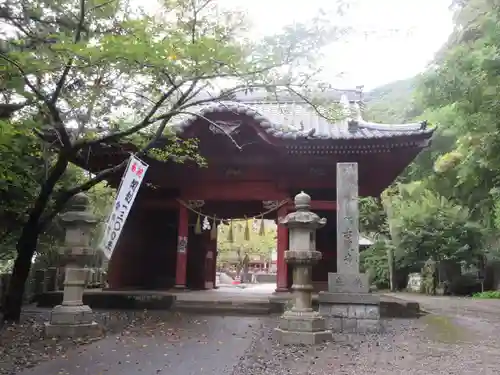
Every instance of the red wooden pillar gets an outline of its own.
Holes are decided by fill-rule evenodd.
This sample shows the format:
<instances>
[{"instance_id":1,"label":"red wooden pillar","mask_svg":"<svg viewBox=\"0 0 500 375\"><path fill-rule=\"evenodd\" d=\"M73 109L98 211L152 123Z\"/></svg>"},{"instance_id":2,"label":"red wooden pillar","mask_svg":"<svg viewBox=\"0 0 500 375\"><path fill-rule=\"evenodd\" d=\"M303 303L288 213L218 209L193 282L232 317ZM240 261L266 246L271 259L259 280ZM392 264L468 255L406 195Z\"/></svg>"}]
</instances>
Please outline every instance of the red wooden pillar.
<instances>
[{"instance_id":1,"label":"red wooden pillar","mask_svg":"<svg viewBox=\"0 0 500 375\"><path fill-rule=\"evenodd\" d=\"M289 240L288 235L288 229L284 226L278 223L277 234L277 287L276 292L284 292L288 291L288 278L287 265L285 261L284 254L287 249ZM278 209L277 213L279 218L283 217L287 215L287 210L286 206L283 206Z\"/></svg>"},{"instance_id":2,"label":"red wooden pillar","mask_svg":"<svg viewBox=\"0 0 500 375\"><path fill-rule=\"evenodd\" d=\"M214 289L217 289L218 287L217 283L216 285L217 275L217 256L218 252L217 249L217 245L215 245L214 256L213 268L212 272L213 276ZM215 240L216 242L217 244L217 240Z\"/></svg>"},{"instance_id":3,"label":"red wooden pillar","mask_svg":"<svg viewBox=\"0 0 500 375\"><path fill-rule=\"evenodd\" d=\"M178 237L177 253L176 268L176 281L175 286L178 288L186 288L186 275L187 259L188 245L189 213L187 208L183 205L179 203L179 214Z\"/></svg>"},{"instance_id":4,"label":"red wooden pillar","mask_svg":"<svg viewBox=\"0 0 500 375\"><path fill-rule=\"evenodd\" d=\"M208 233L208 242L206 254L205 271L205 289L213 289L215 285L215 274L214 270L215 270L214 264L216 255L215 255L217 243L216 239L210 239L210 233Z\"/></svg>"}]
</instances>

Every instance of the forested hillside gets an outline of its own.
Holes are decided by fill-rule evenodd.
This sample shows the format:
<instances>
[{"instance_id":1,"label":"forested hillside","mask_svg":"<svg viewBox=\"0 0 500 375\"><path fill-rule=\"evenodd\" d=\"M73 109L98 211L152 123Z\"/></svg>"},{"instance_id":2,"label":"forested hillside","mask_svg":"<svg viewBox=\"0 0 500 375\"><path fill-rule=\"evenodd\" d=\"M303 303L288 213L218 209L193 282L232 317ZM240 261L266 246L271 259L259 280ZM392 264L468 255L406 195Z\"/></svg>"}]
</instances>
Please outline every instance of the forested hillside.
<instances>
[{"instance_id":1,"label":"forested hillside","mask_svg":"<svg viewBox=\"0 0 500 375\"><path fill-rule=\"evenodd\" d=\"M387 248L393 248L396 269L401 273L420 270L426 261L454 260L462 264L462 268L481 267L485 259L498 258L498 230L500 226L500 102L498 97L500 90L500 5L486 0L469 0L457 5L455 11L455 29L448 42L437 55L431 67L420 76L414 79L392 83L369 93L365 117L378 121L397 122L427 119L437 130L431 147L417 158L394 185L384 193L381 200L368 199L363 201L363 228L379 239L377 245L365 254L365 267L375 275L381 284L387 285Z\"/></svg>"},{"instance_id":2,"label":"forested hillside","mask_svg":"<svg viewBox=\"0 0 500 375\"><path fill-rule=\"evenodd\" d=\"M380 122L404 123L409 119L416 117L421 113L414 98L417 82L417 78L409 78L409 79L392 82L374 89L366 93L364 97L364 101L366 106L365 111L365 116L368 120Z\"/></svg>"}]
</instances>

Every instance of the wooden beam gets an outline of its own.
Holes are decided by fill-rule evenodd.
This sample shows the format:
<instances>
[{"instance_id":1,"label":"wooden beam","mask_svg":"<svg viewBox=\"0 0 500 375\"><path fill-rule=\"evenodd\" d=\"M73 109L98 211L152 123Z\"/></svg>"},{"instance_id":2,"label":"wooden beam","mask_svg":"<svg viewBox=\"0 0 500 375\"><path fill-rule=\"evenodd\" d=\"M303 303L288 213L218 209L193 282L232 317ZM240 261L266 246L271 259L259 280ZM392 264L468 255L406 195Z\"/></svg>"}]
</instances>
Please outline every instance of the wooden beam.
<instances>
[{"instance_id":1,"label":"wooden beam","mask_svg":"<svg viewBox=\"0 0 500 375\"><path fill-rule=\"evenodd\" d=\"M156 198L152 198L154 199L150 199L139 202L137 205L140 209L178 209L179 203L175 200L163 200Z\"/></svg>"},{"instance_id":2,"label":"wooden beam","mask_svg":"<svg viewBox=\"0 0 500 375\"><path fill-rule=\"evenodd\" d=\"M142 202L138 203L138 207L148 209L176 209L178 206L178 202L175 200L162 200L157 198L153 198L155 199L146 200ZM335 211L337 209L337 205L336 201L326 201L312 200L311 203L311 210ZM214 200L221 201L233 201L235 200L227 199L221 195ZM287 209L294 210L294 205L292 201L287 205ZM247 200L251 200L248 198L246 199L239 199L240 201Z\"/></svg>"},{"instance_id":3,"label":"wooden beam","mask_svg":"<svg viewBox=\"0 0 500 375\"><path fill-rule=\"evenodd\" d=\"M269 182L246 182L234 181L234 182L203 184L202 185L194 184L182 190L181 195L181 199L186 200L204 200L227 201L278 200L283 200L288 198L287 192L278 188L275 183Z\"/></svg>"}]
</instances>

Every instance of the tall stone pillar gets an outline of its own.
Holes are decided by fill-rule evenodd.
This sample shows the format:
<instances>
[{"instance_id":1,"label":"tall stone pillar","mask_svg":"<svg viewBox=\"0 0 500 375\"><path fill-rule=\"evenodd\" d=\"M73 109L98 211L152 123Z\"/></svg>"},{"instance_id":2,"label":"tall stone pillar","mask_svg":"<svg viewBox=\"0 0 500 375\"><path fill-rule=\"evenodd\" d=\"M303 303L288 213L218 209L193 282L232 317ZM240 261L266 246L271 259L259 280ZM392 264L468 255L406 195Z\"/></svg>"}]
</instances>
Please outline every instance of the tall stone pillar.
<instances>
[{"instance_id":1,"label":"tall stone pillar","mask_svg":"<svg viewBox=\"0 0 500 375\"><path fill-rule=\"evenodd\" d=\"M83 267L92 261L97 254L96 250L90 247L91 233L97 223L97 219L89 210L89 199L85 194L81 193L74 196L68 203L68 210L59 216L62 225L66 232L65 245L61 248L62 260L66 264L63 297L63 302L52 310L50 321L45 326L45 332L47 336L56 337L70 337L97 336L101 334L101 329L93 319L93 313L90 307L83 304L83 295L88 276L88 269Z\"/></svg>"},{"instance_id":2,"label":"tall stone pillar","mask_svg":"<svg viewBox=\"0 0 500 375\"><path fill-rule=\"evenodd\" d=\"M184 204L179 203L179 217L177 255L175 283L175 287L181 289L186 287L187 263L188 240L189 226L189 213L188 208L183 205Z\"/></svg>"},{"instance_id":3,"label":"tall stone pillar","mask_svg":"<svg viewBox=\"0 0 500 375\"><path fill-rule=\"evenodd\" d=\"M302 192L295 197L296 212L290 213L284 218L280 220L280 224L285 226L289 229L290 243L290 249L285 252L285 260L292 269L293 273L293 283L292 288L295 295L294 307L284 313L280 321L279 327L275 329L276 337L281 344L315 344L331 340L332 332L325 329L325 320L317 312L312 309L312 266L321 259L322 253L315 250L315 240L316 230L325 225L326 219L320 217L309 210L311 200L310 196Z\"/></svg>"},{"instance_id":4,"label":"tall stone pillar","mask_svg":"<svg viewBox=\"0 0 500 375\"><path fill-rule=\"evenodd\" d=\"M333 331L348 332L379 331L380 321L379 296L369 293L368 275L360 273L359 266L359 220L358 197L358 163L337 163L337 273L328 273L328 292L321 292L319 296L320 307L319 312L327 318L330 327Z\"/></svg>"}]
</instances>

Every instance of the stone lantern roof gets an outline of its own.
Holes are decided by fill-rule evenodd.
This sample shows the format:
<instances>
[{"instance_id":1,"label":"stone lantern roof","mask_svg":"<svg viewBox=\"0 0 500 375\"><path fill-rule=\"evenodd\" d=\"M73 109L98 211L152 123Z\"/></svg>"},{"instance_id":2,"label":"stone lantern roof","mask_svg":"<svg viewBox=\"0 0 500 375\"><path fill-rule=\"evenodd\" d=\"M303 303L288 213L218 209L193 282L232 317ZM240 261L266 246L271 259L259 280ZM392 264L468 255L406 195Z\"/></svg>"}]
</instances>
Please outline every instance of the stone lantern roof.
<instances>
[{"instance_id":1,"label":"stone lantern roof","mask_svg":"<svg viewBox=\"0 0 500 375\"><path fill-rule=\"evenodd\" d=\"M326 218L321 218L315 213L310 211L311 197L303 191L295 196L294 201L296 211L289 214L280 220L280 224L284 225L289 228L298 228L296 227L311 229L318 229L322 227L326 224L327 220Z\"/></svg>"},{"instance_id":2,"label":"stone lantern roof","mask_svg":"<svg viewBox=\"0 0 500 375\"><path fill-rule=\"evenodd\" d=\"M59 219L64 223L71 224L69 223L75 224L82 223L91 224L95 224L98 220L96 216L91 212L90 207L90 198L84 193L82 192L75 195L68 201L67 208L63 213L59 215Z\"/></svg>"}]
</instances>

